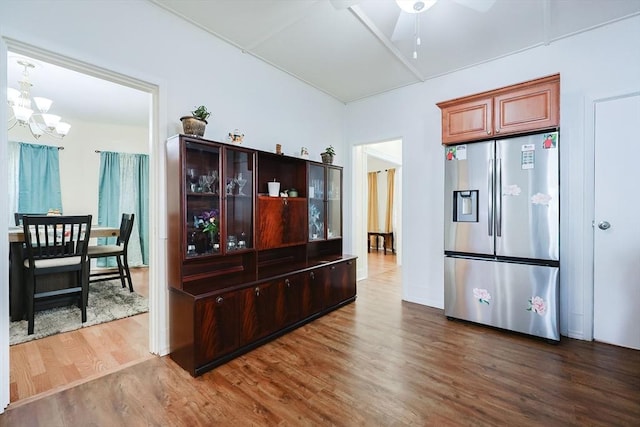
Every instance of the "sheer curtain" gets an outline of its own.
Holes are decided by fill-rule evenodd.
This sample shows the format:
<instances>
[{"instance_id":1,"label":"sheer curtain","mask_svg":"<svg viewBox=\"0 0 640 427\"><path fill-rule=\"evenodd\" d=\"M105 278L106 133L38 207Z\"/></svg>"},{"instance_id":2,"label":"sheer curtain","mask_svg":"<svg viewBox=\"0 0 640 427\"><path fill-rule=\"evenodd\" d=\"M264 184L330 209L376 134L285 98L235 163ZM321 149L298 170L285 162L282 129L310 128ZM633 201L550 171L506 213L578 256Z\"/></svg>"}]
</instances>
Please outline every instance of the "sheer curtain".
<instances>
[{"instance_id":1,"label":"sheer curtain","mask_svg":"<svg viewBox=\"0 0 640 427\"><path fill-rule=\"evenodd\" d=\"M27 213L47 213L49 209L57 209L63 212L61 195L58 147L20 143L19 166L18 212Z\"/></svg>"},{"instance_id":2,"label":"sheer curtain","mask_svg":"<svg viewBox=\"0 0 640 427\"><path fill-rule=\"evenodd\" d=\"M393 225L394 203L395 176L395 170L396 169L392 168L387 170L387 199L386 203L385 226L385 232L393 232Z\"/></svg>"},{"instance_id":3,"label":"sheer curtain","mask_svg":"<svg viewBox=\"0 0 640 427\"><path fill-rule=\"evenodd\" d=\"M149 216L148 207L149 194L148 189L148 155L110 152L101 152L99 190L98 223L104 226L119 227L122 213L134 213L135 221L129 242L128 251L128 260L130 266L148 265L149 254L148 239L148 220ZM98 258L97 265L103 267L112 267L117 265L114 258ZM99 239L99 244L107 244L107 239Z\"/></svg>"},{"instance_id":4,"label":"sheer curtain","mask_svg":"<svg viewBox=\"0 0 640 427\"><path fill-rule=\"evenodd\" d=\"M19 179L20 145L17 141L8 141L8 171L9 175L8 180L8 207L9 223L10 225L14 224L14 212L18 212Z\"/></svg>"},{"instance_id":5,"label":"sheer curtain","mask_svg":"<svg viewBox=\"0 0 640 427\"><path fill-rule=\"evenodd\" d=\"M368 231L375 232L379 231L378 197L377 174L376 172L368 172L368 223Z\"/></svg>"}]
</instances>

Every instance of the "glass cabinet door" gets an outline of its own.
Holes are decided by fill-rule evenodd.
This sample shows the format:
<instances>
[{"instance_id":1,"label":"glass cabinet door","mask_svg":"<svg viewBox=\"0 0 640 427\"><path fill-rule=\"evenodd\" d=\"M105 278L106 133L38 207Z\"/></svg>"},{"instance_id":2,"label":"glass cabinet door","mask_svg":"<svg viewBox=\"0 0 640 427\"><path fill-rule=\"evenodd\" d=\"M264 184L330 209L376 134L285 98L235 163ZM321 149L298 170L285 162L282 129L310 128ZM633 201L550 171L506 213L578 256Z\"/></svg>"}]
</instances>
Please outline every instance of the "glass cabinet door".
<instances>
[{"instance_id":1,"label":"glass cabinet door","mask_svg":"<svg viewBox=\"0 0 640 427\"><path fill-rule=\"evenodd\" d=\"M185 146L183 181L185 198L186 202L184 208L186 245L184 249L186 258L197 257L219 253L218 233L221 220L219 183L220 161L220 147L215 145L202 143L188 142Z\"/></svg>"},{"instance_id":2,"label":"glass cabinet door","mask_svg":"<svg viewBox=\"0 0 640 427\"><path fill-rule=\"evenodd\" d=\"M342 237L341 193L342 189L342 170L336 168L328 167L327 170L327 226L327 239Z\"/></svg>"},{"instance_id":3,"label":"glass cabinet door","mask_svg":"<svg viewBox=\"0 0 640 427\"><path fill-rule=\"evenodd\" d=\"M309 241L325 240L325 205L324 201L325 189L325 167L309 163L309 170L308 208L308 223Z\"/></svg>"},{"instance_id":4,"label":"glass cabinet door","mask_svg":"<svg viewBox=\"0 0 640 427\"><path fill-rule=\"evenodd\" d=\"M254 248L253 233L253 212L254 160L254 153L238 149L225 148L225 166L224 179L226 232L225 237L225 249L226 253Z\"/></svg>"}]
</instances>

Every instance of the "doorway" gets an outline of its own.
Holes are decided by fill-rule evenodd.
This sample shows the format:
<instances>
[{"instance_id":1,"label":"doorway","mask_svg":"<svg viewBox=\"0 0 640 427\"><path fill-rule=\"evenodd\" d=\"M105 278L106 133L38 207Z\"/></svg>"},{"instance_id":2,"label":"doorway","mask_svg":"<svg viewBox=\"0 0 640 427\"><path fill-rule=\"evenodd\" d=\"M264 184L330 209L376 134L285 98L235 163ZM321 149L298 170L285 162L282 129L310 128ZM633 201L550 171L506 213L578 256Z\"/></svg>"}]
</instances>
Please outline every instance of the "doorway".
<instances>
[{"instance_id":1,"label":"doorway","mask_svg":"<svg viewBox=\"0 0 640 427\"><path fill-rule=\"evenodd\" d=\"M354 243L354 251L358 258L358 267L357 276L358 280L368 277L368 216L368 172L381 173L385 178L389 168L395 169L394 178L395 182L393 231L394 237L395 256L390 254L386 256L393 257L397 264L401 266L402 250L402 143L400 139L391 140L360 145L353 147L353 209L352 224ZM382 204L386 200L380 200Z\"/></svg>"},{"instance_id":2,"label":"doorway","mask_svg":"<svg viewBox=\"0 0 640 427\"><path fill-rule=\"evenodd\" d=\"M640 228L637 224L640 213L640 200L636 194L640 176L640 169L633 154L637 151L637 123L640 118L640 93L594 101L594 160L594 224L593 268L594 298L593 335L595 340L629 348L640 349L640 334L637 329L640 324L640 313L635 306L640 297L640 262Z\"/></svg>"},{"instance_id":3,"label":"doorway","mask_svg":"<svg viewBox=\"0 0 640 427\"><path fill-rule=\"evenodd\" d=\"M149 157L150 214L149 225L150 258L147 272L132 272L133 276L146 281L147 285L141 285L142 291L146 288L149 299L149 309L148 320L142 323L144 329L142 333L146 336L145 345L147 354L160 353L158 349L164 347L164 340L158 337L158 320L164 317L162 287L154 286L158 282L157 277L165 276L160 263L154 262L158 257L157 236L158 222L158 194L162 193L162 183L153 177L157 175L158 165L164 161L159 158L160 137L158 116L159 90L158 86L107 70L13 41L9 42L5 40L11 53L30 57L41 63L64 69L70 73L81 74L86 78L97 80L102 85L110 86L111 90L126 94L120 97L118 106L105 104L106 97L94 96L89 103L85 100L85 109L94 112L122 108L123 102L141 95L146 99L142 124L128 122L120 128L144 126L142 138ZM73 141L72 134L76 132L89 129L97 136L101 131L106 133L109 126L101 125L99 120L80 120L72 114L67 117L69 121L75 121L69 134L59 145L68 145L72 143L85 144L87 159L78 159L79 162L91 161L99 163L99 155L95 150L114 151L125 151L116 146L105 144L88 148L91 138L87 137L80 141ZM61 95L51 96L60 105L65 105L65 96L72 100L80 95L72 90L68 90ZM51 349L57 357L61 357L60 349ZM42 88L42 81L34 82L34 92L38 85ZM83 83L77 82L77 90L83 91ZM116 141L121 132L109 135ZM4 368L2 378L9 380L9 372L4 376ZM1 343L4 347L8 350L8 341ZM28 139L27 142L41 143ZM97 174L100 168L94 168ZM2 54L9 53L5 49ZM5 327L4 321L0 326Z\"/></svg>"}]
</instances>

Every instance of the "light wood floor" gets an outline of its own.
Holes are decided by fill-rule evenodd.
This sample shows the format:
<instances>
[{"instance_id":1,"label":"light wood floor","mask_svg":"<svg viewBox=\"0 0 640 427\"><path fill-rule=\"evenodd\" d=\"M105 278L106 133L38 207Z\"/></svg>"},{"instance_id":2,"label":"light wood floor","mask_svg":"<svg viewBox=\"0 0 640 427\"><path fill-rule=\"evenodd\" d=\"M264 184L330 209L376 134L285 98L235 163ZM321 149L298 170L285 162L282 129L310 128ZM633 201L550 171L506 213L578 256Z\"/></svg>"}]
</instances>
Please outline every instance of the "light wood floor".
<instances>
[{"instance_id":1,"label":"light wood floor","mask_svg":"<svg viewBox=\"0 0 640 427\"><path fill-rule=\"evenodd\" d=\"M35 397L39 397L59 391L118 370L124 367L152 357L148 350L148 313L138 315L16 345L10 347L10 401L24 403ZM137 293L148 297L148 268L131 268L133 287ZM91 287L100 286L99 282L91 285Z\"/></svg>"},{"instance_id":2,"label":"light wood floor","mask_svg":"<svg viewBox=\"0 0 640 427\"><path fill-rule=\"evenodd\" d=\"M370 279L359 282L356 302L319 319L197 378L192 378L167 357L155 357L100 378L7 410L0 418L0 425L202 426L217 425L480 425L539 426L572 425L633 426L640 420L640 352L603 344L563 338L557 346L537 339L458 321L448 321L440 310L401 301L400 270L387 262L394 257L370 254Z\"/></svg>"}]
</instances>

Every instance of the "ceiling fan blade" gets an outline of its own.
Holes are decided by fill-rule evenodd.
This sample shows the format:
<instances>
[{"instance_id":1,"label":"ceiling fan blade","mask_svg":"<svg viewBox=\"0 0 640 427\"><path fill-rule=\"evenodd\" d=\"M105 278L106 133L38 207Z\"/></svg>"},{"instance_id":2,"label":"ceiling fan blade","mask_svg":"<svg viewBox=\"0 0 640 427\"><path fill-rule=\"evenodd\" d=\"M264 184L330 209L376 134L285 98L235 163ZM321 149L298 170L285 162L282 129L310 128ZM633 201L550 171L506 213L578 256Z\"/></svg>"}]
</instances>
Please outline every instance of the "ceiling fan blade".
<instances>
[{"instance_id":1,"label":"ceiling fan blade","mask_svg":"<svg viewBox=\"0 0 640 427\"><path fill-rule=\"evenodd\" d=\"M332 5L334 8L339 10L346 9L359 3L362 0L329 0Z\"/></svg>"},{"instance_id":2,"label":"ceiling fan blade","mask_svg":"<svg viewBox=\"0 0 640 427\"><path fill-rule=\"evenodd\" d=\"M391 38L392 41L397 41L410 39L413 37L415 29L415 20L417 15L413 14L404 13L400 13L398 18L393 32Z\"/></svg>"},{"instance_id":3,"label":"ceiling fan blade","mask_svg":"<svg viewBox=\"0 0 640 427\"><path fill-rule=\"evenodd\" d=\"M452 0L452 1L461 5L483 13L488 11L494 4L496 0Z\"/></svg>"}]
</instances>

